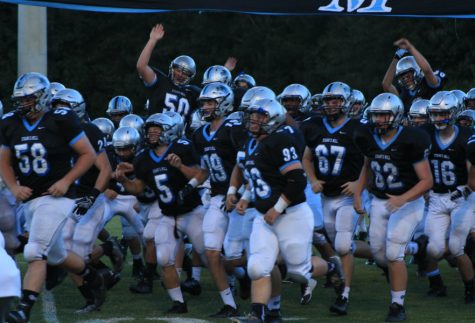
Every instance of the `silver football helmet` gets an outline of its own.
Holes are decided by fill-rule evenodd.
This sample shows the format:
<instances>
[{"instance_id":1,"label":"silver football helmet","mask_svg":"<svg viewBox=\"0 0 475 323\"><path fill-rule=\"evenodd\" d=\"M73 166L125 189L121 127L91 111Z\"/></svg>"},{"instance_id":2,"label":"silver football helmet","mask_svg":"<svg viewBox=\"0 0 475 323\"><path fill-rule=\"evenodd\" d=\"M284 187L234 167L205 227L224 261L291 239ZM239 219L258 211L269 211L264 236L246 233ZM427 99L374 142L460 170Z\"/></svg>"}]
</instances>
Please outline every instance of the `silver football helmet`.
<instances>
[{"instance_id":1,"label":"silver football helmet","mask_svg":"<svg viewBox=\"0 0 475 323\"><path fill-rule=\"evenodd\" d=\"M274 92L270 88L263 86L256 86L246 91L241 100L240 106L239 109L243 111L247 109L251 104L252 102L256 100L267 99L276 99L276 96Z\"/></svg>"},{"instance_id":2,"label":"silver football helmet","mask_svg":"<svg viewBox=\"0 0 475 323\"><path fill-rule=\"evenodd\" d=\"M179 125L169 116L163 113L156 113L148 117L145 123L146 133L147 138L149 143L152 147L159 145L167 145L175 140L180 138L179 129ZM151 127L157 127L161 128L160 135L156 138L148 132Z\"/></svg>"},{"instance_id":3,"label":"silver football helmet","mask_svg":"<svg viewBox=\"0 0 475 323\"><path fill-rule=\"evenodd\" d=\"M427 123L428 121L428 108L430 101L425 99L417 99L412 102L412 103L408 113L408 118L411 125L416 127Z\"/></svg>"},{"instance_id":4,"label":"silver football helmet","mask_svg":"<svg viewBox=\"0 0 475 323\"><path fill-rule=\"evenodd\" d=\"M414 90L419 84L422 79L423 75L422 71L418 64L413 56L408 56L401 58L398 62L396 66L395 77L399 85L410 90ZM407 74L412 76L412 82L405 77L406 73Z\"/></svg>"},{"instance_id":5,"label":"silver football helmet","mask_svg":"<svg viewBox=\"0 0 475 323\"><path fill-rule=\"evenodd\" d=\"M232 78L231 72L225 67L221 65L216 65L208 68L205 72L203 76L203 78L202 85L206 85L208 84L217 82L225 84L229 86L231 84Z\"/></svg>"},{"instance_id":6,"label":"silver football helmet","mask_svg":"<svg viewBox=\"0 0 475 323\"><path fill-rule=\"evenodd\" d=\"M449 91L457 97L458 103L456 114L457 114L465 110L465 99L467 95L466 93L458 89L455 90Z\"/></svg>"},{"instance_id":7,"label":"silver football helmet","mask_svg":"<svg viewBox=\"0 0 475 323\"><path fill-rule=\"evenodd\" d=\"M111 141L112 140L112 136L115 130L115 128L114 123L110 120L106 118L101 117L93 120L92 123L96 125L106 137L107 141Z\"/></svg>"},{"instance_id":8,"label":"silver football helmet","mask_svg":"<svg viewBox=\"0 0 475 323\"><path fill-rule=\"evenodd\" d=\"M177 57L170 63L169 70L169 76L171 80L175 85L180 86L189 84L196 74L196 65L194 60L190 56L182 55ZM174 75L173 70L175 69L180 70L184 76L183 78L178 78Z\"/></svg>"},{"instance_id":9,"label":"silver football helmet","mask_svg":"<svg viewBox=\"0 0 475 323\"><path fill-rule=\"evenodd\" d=\"M475 110L472 110L468 109L470 110L465 110L463 111L458 115L456 120L457 124L458 124L465 127L470 127L474 128L475 126Z\"/></svg>"},{"instance_id":10,"label":"silver football helmet","mask_svg":"<svg viewBox=\"0 0 475 323\"><path fill-rule=\"evenodd\" d=\"M323 107L324 114L330 121L338 119L342 113L346 115L349 111L352 104L352 91L349 85L345 83L341 82L333 82L326 86L322 93ZM341 100L341 104L338 106L334 106L330 105L330 102L336 99Z\"/></svg>"},{"instance_id":11,"label":"silver football helmet","mask_svg":"<svg viewBox=\"0 0 475 323\"><path fill-rule=\"evenodd\" d=\"M143 119L139 116L135 114L128 114L120 120L119 124L119 128L124 127L130 127L134 128L138 131L141 136L143 136L144 132L144 123Z\"/></svg>"},{"instance_id":12,"label":"silver football helmet","mask_svg":"<svg viewBox=\"0 0 475 323\"><path fill-rule=\"evenodd\" d=\"M51 100L51 106L53 109L63 107L71 108L81 120L85 120L87 115L86 112L86 105L83 97L80 92L74 89L64 88L66 89L61 90L55 94Z\"/></svg>"},{"instance_id":13,"label":"silver football helmet","mask_svg":"<svg viewBox=\"0 0 475 323\"><path fill-rule=\"evenodd\" d=\"M233 81L233 87L236 88L241 88L248 89L252 88L256 86L256 82L255 80L251 75L242 73L244 74L242 74L238 75Z\"/></svg>"},{"instance_id":14,"label":"silver football helmet","mask_svg":"<svg viewBox=\"0 0 475 323\"><path fill-rule=\"evenodd\" d=\"M475 110L475 88L473 88L469 90L466 95L464 104L467 109L471 109Z\"/></svg>"},{"instance_id":15,"label":"silver football helmet","mask_svg":"<svg viewBox=\"0 0 475 323\"><path fill-rule=\"evenodd\" d=\"M320 113L323 107L323 97L322 93L316 93L318 94L314 94L311 98L310 104L311 104L312 111Z\"/></svg>"},{"instance_id":16,"label":"silver football helmet","mask_svg":"<svg viewBox=\"0 0 475 323\"><path fill-rule=\"evenodd\" d=\"M57 93L62 90L66 89L66 88L62 83L56 82L51 82L50 85L50 90L52 97Z\"/></svg>"},{"instance_id":17,"label":"silver football helmet","mask_svg":"<svg viewBox=\"0 0 475 323\"><path fill-rule=\"evenodd\" d=\"M359 90L355 89L352 89L352 103L349 110L348 115L351 118L361 118L361 116L367 104L364 94Z\"/></svg>"},{"instance_id":18,"label":"silver football helmet","mask_svg":"<svg viewBox=\"0 0 475 323\"><path fill-rule=\"evenodd\" d=\"M140 143L141 139L140 135L136 129L131 127L122 127L117 129L114 133L112 137L112 146L116 149L124 149L131 148L135 151Z\"/></svg>"},{"instance_id":19,"label":"silver football helmet","mask_svg":"<svg viewBox=\"0 0 475 323\"><path fill-rule=\"evenodd\" d=\"M179 113L172 111L167 111L163 113L172 118L177 127L177 132L178 138L180 138L184 136L184 129L185 127L183 118Z\"/></svg>"},{"instance_id":20,"label":"silver football helmet","mask_svg":"<svg viewBox=\"0 0 475 323\"><path fill-rule=\"evenodd\" d=\"M125 115L133 113L133 108L132 103L129 98L128 98L124 96L114 96L109 102L108 107L106 111L106 113L109 117L113 115Z\"/></svg>"},{"instance_id":21,"label":"silver football helmet","mask_svg":"<svg viewBox=\"0 0 475 323\"><path fill-rule=\"evenodd\" d=\"M51 98L50 83L47 77L39 73L31 72L22 75L18 78L14 86L12 97L13 109L20 115L28 117L32 116L41 111L47 110L49 107Z\"/></svg>"},{"instance_id":22,"label":"silver football helmet","mask_svg":"<svg viewBox=\"0 0 475 323\"><path fill-rule=\"evenodd\" d=\"M298 84L291 84L286 87L278 96L279 101L286 109L290 114L299 112L304 113L308 112L311 108L310 102L311 96L310 91L304 85ZM296 105L288 101L294 99L296 99L300 102Z\"/></svg>"},{"instance_id":23,"label":"silver football helmet","mask_svg":"<svg viewBox=\"0 0 475 323\"><path fill-rule=\"evenodd\" d=\"M276 100L272 99L263 99L261 100L256 100L249 106L245 112L246 114L246 128L253 136L257 137L263 134L270 134L273 132L283 124L285 123L287 110ZM254 118L254 114L260 115L265 117L264 121L260 121Z\"/></svg>"},{"instance_id":24,"label":"silver football helmet","mask_svg":"<svg viewBox=\"0 0 475 323\"><path fill-rule=\"evenodd\" d=\"M401 99L397 96L391 93L383 93L376 96L372 101L370 105L367 110L368 118L369 123L378 134L383 134L392 129L396 128L400 126L403 119L404 113L404 107ZM385 120L381 121L379 118L380 115L387 115Z\"/></svg>"},{"instance_id":25,"label":"silver football helmet","mask_svg":"<svg viewBox=\"0 0 475 323\"><path fill-rule=\"evenodd\" d=\"M227 114L233 110L234 94L232 90L228 85L221 83L210 83L205 86L201 91L198 101L200 102L200 111L202 119L208 122L212 120L217 117L223 117ZM202 105L207 101L213 101L217 104L213 110L209 109Z\"/></svg>"},{"instance_id":26,"label":"silver football helmet","mask_svg":"<svg viewBox=\"0 0 475 323\"><path fill-rule=\"evenodd\" d=\"M196 130L207 123L208 122L204 121L201 117L201 114L199 108L192 113L190 127L191 130L194 131Z\"/></svg>"},{"instance_id":27,"label":"silver football helmet","mask_svg":"<svg viewBox=\"0 0 475 323\"><path fill-rule=\"evenodd\" d=\"M458 100L456 96L452 93L447 91L440 91L433 95L430 101L428 109L429 120L437 129L442 130L446 128L447 126L452 125L455 121L456 111L457 113Z\"/></svg>"}]
</instances>

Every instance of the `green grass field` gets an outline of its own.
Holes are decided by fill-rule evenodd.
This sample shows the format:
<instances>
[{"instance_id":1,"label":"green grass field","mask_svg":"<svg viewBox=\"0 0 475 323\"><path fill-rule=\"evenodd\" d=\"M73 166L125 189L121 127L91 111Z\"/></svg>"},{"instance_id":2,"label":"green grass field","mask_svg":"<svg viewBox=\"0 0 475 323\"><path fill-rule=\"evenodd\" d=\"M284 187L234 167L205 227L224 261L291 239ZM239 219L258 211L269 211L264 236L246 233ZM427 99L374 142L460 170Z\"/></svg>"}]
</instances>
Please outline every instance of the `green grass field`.
<instances>
[{"instance_id":1,"label":"green grass field","mask_svg":"<svg viewBox=\"0 0 475 323\"><path fill-rule=\"evenodd\" d=\"M170 305L170 300L159 282L155 282L153 295L137 295L129 293L128 286L134 281L131 277L131 265L124 267L122 279L108 295L107 301L100 310L89 314L78 315L73 312L84 305L84 301L77 290L68 279L53 291L52 296L44 293L35 306L32 313L31 322L63 323L70 322L106 323L121 322L149 322L153 321L172 322L196 322L219 321L210 319L208 315L217 311L223 305L215 289L205 268L202 272L202 281L203 293L197 297L185 295L188 306L189 314L178 317L166 317L163 313ZM310 304L305 306L299 305L300 290L297 285L283 284L282 315L289 321L333 322L380 322L384 321L390 300L389 287L377 266L367 266L359 259L356 265L353 285L350 296L349 316L339 317L330 313L328 309L335 298L334 290L322 288L325 278L320 279ZM406 310L409 322L475 322L475 305L465 305L463 301L463 287L458 272L443 262L441 266L441 271L448 289L448 298L431 298L425 295L429 285L425 278L416 278L415 266L409 266L409 286L406 302ZM250 302L238 299L242 312L248 313ZM118 233L118 222L115 218L108 227L112 232ZM20 262L21 268L25 269L25 263Z\"/></svg>"}]
</instances>

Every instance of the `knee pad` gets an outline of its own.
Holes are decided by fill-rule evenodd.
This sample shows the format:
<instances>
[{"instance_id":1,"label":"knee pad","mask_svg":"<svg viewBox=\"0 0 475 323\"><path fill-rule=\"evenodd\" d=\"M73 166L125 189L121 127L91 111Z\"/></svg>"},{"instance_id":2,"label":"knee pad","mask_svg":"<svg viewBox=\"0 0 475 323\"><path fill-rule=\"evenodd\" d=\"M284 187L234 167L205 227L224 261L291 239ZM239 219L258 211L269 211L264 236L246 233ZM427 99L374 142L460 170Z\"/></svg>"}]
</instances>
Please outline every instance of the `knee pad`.
<instances>
[{"instance_id":1,"label":"knee pad","mask_svg":"<svg viewBox=\"0 0 475 323\"><path fill-rule=\"evenodd\" d=\"M403 261L404 259L406 246L403 244L397 242L391 241L387 241L386 244L386 257L388 261L392 262L399 261Z\"/></svg>"},{"instance_id":2,"label":"knee pad","mask_svg":"<svg viewBox=\"0 0 475 323\"><path fill-rule=\"evenodd\" d=\"M342 256L347 254L351 252L352 250L352 233L350 232L337 232L335 240L335 251L336 251L338 255Z\"/></svg>"},{"instance_id":3,"label":"knee pad","mask_svg":"<svg viewBox=\"0 0 475 323\"><path fill-rule=\"evenodd\" d=\"M67 252L62 245L60 246L56 246L54 247L48 252L47 261L48 264L54 266L58 265L64 262L67 257Z\"/></svg>"},{"instance_id":4,"label":"knee pad","mask_svg":"<svg viewBox=\"0 0 475 323\"><path fill-rule=\"evenodd\" d=\"M30 262L38 260L45 260L47 259L45 247L40 245L40 244L33 242L29 242L25 245L24 252L24 259L28 262Z\"/></svg>"},{"instance_id":5,"label":"knee pad","mask_svg":"<svg viewBox=\"0 0 475 323\"><path fill-rule=\"evenodd\" d=\"M159 266L164 267L174 265L174 261L173 256L175 251L173 234L168 230L167 226L163 225L158 227L155 233L155 244L156 248L157 262Z\"/></svg>"},{"instance_id":6,"label":"knee pad","mask_svg":"<svg viewBox=\"0 0 475 323\"><path fill-rule=\"evenodd\" d=\"M370 243L370 249L375 261L377 265L384 267L386 266L387 260L386 262L386 257L384 252L384 248L382 246L378 248L376 248L372 245Z\"/></svg>"},{"instance_id":7,"label":"knee pad","mask_svg":"<svg viewBox=\"0 0 475 323\"><path fill-rule=\"evenodd\" d=\"M287 247L286 245L284 256L287 264L288 270L288 279L297 283L306 283L310 277L311 263L311 258L310 249L301 243L290 243Z\"/></svg>"},{"instance_id":8,"label":"knee pad","mask_svg":"<svg viewBox=\"0 0 475 323\"><path fill-rule=\"evenodd\" d=\"M427 246L427 253L429 256L430 257L436 260L441 260L445 252L445 245L440 243L437 243L431 240L429 240L429 242Z\"/></svg>"},{"instance_id":9,"label":"knee pad","mask_svg":"<svg viewBox=\"0 0 475 323\"><path fill-rule=\"evenodd\" d=\"M144 229L143 236L146 241L153 240L154 240L155 232L157 228L159 219L149 219Z\"/></svg>"},{"instance_id":10,"label":"knee pad","mask_svg":"<svg viewBox=\"0 0 475 323\"><path fill-rule=\"evenodd\" d=\"M462 239L457 236L451 236L449 240L448 246L450 254L456 257L463 255L465 252L464 250L466 242L466 238Z\"/></svg>"},{"instance_id":11,"label":"knee pad","mask_svg":"<svg viewBox=\"0 0 475 323\"><path fill-rule=\"evenodd\" d=\"M243 244L241 240L231 240L225 239L224 243L224 247L225 259L228 260L232 260L241 258L242 254L243 246Z\"/></svg>"},{"instance_id":12,"label":"knee pad","mask_svg":"<svg viewBox=\"0 0 475 323\"><path fill-rule=\"evenodd\" d=\"M272 268L271 269L265 268L265 266L262 262L257 259L256 259L251 256L248 262L247 268L248 274L248 276L252 279L250 280L255 280L259 279L263 277L270 276L270 275Z\"/></svg>"}]
</instances>

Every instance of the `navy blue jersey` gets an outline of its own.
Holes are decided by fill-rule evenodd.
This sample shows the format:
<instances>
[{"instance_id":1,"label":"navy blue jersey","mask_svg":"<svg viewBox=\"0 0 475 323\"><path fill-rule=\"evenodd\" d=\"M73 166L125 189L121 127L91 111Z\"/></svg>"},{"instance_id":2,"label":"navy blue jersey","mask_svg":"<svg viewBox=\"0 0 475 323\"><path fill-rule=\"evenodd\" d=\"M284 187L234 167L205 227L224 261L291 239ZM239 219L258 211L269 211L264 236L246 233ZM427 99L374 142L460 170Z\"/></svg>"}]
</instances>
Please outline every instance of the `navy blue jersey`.
<instances>
[{"instance_id":1,"label":"navy blue jersey","mask_svg":"<svg viewBox=\"0 0 475 323\"><path fill-rule=\"evenodd\" d=\"M187 166L197 165L198 161L190 141L183 139L178 139L168 146L165 152L159 157L154 150L147 149L140 153L134 161L135 176L144 182L149 187L153 190L158 198L159 206L165 216L178 216L189 212L201 204L201 198L196 189L187 196L183 205L179 205L176 198L178 193L189 181L181 171L170 165L166 159L169 154L175 154L181 158L183 164Z\"/></svg>"},{"instance_id":2,"label":"navy blue jersey","mask_svg":"<svg viewBox=\"0 0 475 323\"><path fill-rule=\"evenodd\" d=\"M20 185L30 187L33 191L31 199L47 194L48 188L63 177L71 170L73 154L72 145L85 136L79 120L74 112L66 108L48 111L33 125L29 124L27 120L12 112L4 115L0 124L0 143L11 150L12 166ZM74 198L74 185L71 186L65 196Z\"/></svg>"},{"instance_id":3,"label":"navy blue jersey","mask_svg":"<svg viewBox=\"0 0 475 323\"><path fill-rule=\"evenodd\" d=\"M433 191L437 193L447 193L455 190L457 186L467 184L468 177L467 166L466 162L468 158L466 148L468 139L472 134L472 129L454 126L455 136L450 142L444 144L440 138L439 131L431 124L424 127L431 139L432 143L429 159L431 165L431 169L434 181Z\"/></svg>"},{"instance_id":4,"label":"navy blue jersey","mask_svg":"<svg viewBox=\"0 0 475 323\"><path fill-rule=\"evenodd\" d=\"M206 169L209 173L211 188L211 196L222 195L226 195L229 185L231 174L235 164L236 158L240 143L244 141L248 135L239 120L226 119L218 129L213 133L210 132L210 124L207 124L197 129L194 133L192 139L195 149L201 160L201 168Z\"/></svg>"},{"instance_id":5,"label":"navy blue jersey","mask_svg":"<svg viewBox=\"0 0 475 323\"><path fill-rule=\"evenodd\" d=\"M190 118L192 113L197 107L197 99L200 93L200 89L194 85L178 86L173 83L170 78L158 69L153 69L157 76L156 82L148 86L149 92L149 114L159 113L167 111L173 111L179 113L183 118L186 125L190 124Z\"/></svg>"},{"instance_id":6,"label":"navy blue jersey","mask_svg":"<svg viewBox=\"0 0 475 323\"><path fill-rule=\"evenodd\" d=\"M259 142L252 138L250 138L245 147L241 163L245 166L244 175L246 179L250 184L252 200L257 210L262 213L266 213L277 201L287 185L287 178L280 172L291 164L300 162L301 158L299 154L299 144L294 135L281 128L283 130L274 132ZM289 206L295 205L305 201L305 195L303 189Z\"/></svg>"},{"instance_id":7,"label":"navy blue jersey","mask_svg":"<svg viewBox=\"0 0 475 323\"><path fill-rule=\"evenodd\" d=\"M426 132L419 128L405 127L400 126L396 134L389 142L385 143L381 141L380 136L371 131L369 127L362 127L356 130L354 139L357 146L369 160L372 173L372 182L368 190L380 199L389 199L386 194L395 195L402 195L418 183L419 179L414 169L414 164L428 158L430 151L430 139Z\"/></svg>"},{"instance_id":8,"label":"navy blue jersey","mask_svg":"<svg viewBox=\"0 0 475 323\"><path fill-rule=\"evenodd\" d=\"M341 186L347 182L357 180L364 162L364 158L361 152L355 144L353 140L353 135L358 128L362 127L360 120L346 119L340 127L333 128L326 118L314 117L303 122L300 128L305 138L306 145L310 150L312 154L314 167L317 178L326 182L323 186L323 194L330 197L341 195L342 190Z\"/></svg>"},{"instance_id":9,"label":"navy blue jersey","mask_svg":"<svg viewBox=\"0 0 475 323\"><path fill-rule=\"evenodd\" d=\"M106 141L106 137L98 127L92 123L81 123L82 126L97 155L105 152ZM98 176L99 175L99 171L95 165L94 165L80 178L76 182L76 192L77 196L84 196L90 193L94 187ZM74 156L74 162L77 158L77 156Z\"/></svg>"},{"instance_id":10,"label":"navy blue jersey","mask_svg":"<svg viewBox=\"0 0 475 323\"><path fill-rule=\"evenodd\" d=\"M467 159L471 164L475 166L475 135L472 135L469 139L467 143Z\"/></svg>"}]
</instances>

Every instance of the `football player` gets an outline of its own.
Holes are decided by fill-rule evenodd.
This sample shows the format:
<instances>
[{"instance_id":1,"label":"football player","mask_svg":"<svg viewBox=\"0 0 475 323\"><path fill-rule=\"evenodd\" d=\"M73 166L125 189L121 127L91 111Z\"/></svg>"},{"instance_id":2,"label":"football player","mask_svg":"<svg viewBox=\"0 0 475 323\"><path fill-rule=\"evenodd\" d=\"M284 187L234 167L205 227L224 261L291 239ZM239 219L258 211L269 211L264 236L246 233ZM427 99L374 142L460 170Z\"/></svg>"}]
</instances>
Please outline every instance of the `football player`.
<instances>
[{"instance_id":1,"label":"football player","mask_svg":"<svg viewBox=\"0 0 475 323\"><path fill-rule=\"evenodd\" d=\"M46 274L46 264L61 265L69 271L82 277L93 293L97 307L101 305L105 299L103 279L94 269L84 263L83 259L74 253L66 250L60 233L67 217L75 206L73 187L76 180L92 167L95 161L95 153L80 124L79 120L72 110L66 109L48 110L50 102L50 82L46 77L38 73L27 73L20 76L14 85L12 97L15 111L5 114L1 122L0 139L2 146L0 153L0 171L5 183L17 200L24 202L24 214L30 224L28 242L24 250L24 258L29 264L24 280L21 300L16 311L10 312L7 321L12 322L27 322L32 308L43 286ZM76 163L71 167L72 154L77 153Z\"/></svg>"},{"instance_id":2,"label":"football player","mask_svg":"<svg viewBox=\"0 0 475 323\"><path fill-rule=\"evenodd\" d=\"M310 99L311 101L311 95L308 89L304 86L300 84L291 84L286 87L278 96L280 102L285 108L287 112L294 120L298 122L302 121L310 116L309 113L311 109Z\"/></svg>"},{"instance_id":3,"label":"football player","mask_svg":"<svg viewBox=\"0 0 475 323\"><path fill-rule=\"evenodd\" d=\"M475 130L475 110L466 110L464 111L463 111L457 116L456 123L462 127L467 127L471 128Z\"/></svg>"},{"instance_id":4,"label":"football player","mask_svg":"<svg viewBox=\"0 0 475 323\"><path fill-rule=\"evenodd\" d=\"M398 95L404 103L405 113L407 113L413 100L416 98L430 99L436 92L442 89L446 81L446 77L444 73L440 71L433 71L429 63L423 55L418 51L416 47L405 38L402 38L393 43L398 48L383 79L382 86L384 91ZM396 81L396 85L393 85L393 81Z\"/></svg>"},{"instance_id":5,"label":"football player","mask_svg":"<svg viewBox=\"0 0 475 323\"><path fill-rule=\"evenodd\" d=\"M346 315L354 265L353 254L355 248L353 238L354 233L359 217L353 210L353 196L356 183L363 164L363 156L353 141L353 134L361 125L359 121L349 118L349 113L352 102L352 90L347 84L340 82L336 82L328 84L323 92L323 118L317 117L311 118L303 122L300 128L304 135L307 147L302 161L314 194L322 191L321 195L325 230L334 246L335 250L341 259L345 276L345 288L329 310L340 315Z\"/></svg>"},{"instance_id":6,"label":"football player","mask_svg":"<svg viewBox=\"0 0 475 323\"><path fill-rule=\"evenodd\" d=\"M200 255L204 256L203 234L201 230L204 212L200 197L197 191L191 192L183 202L178 199L178 193L199 171L196 158L190 141L179 138L179 126L167 115L159 113L151 116L147 119L145 124L147 137L150 148L143 151L135 160L133 164L127 163L121 163L115 176L124 186L126 190L134 194L140 194L146 185L153 189L158 197L159 205L163 215L159 220L155 234L155 240L158 264L162 267L164 285L173 303L172 307L166 312L170 314L180 314L188 312L180 287L180 283L175 266L175 259L178 246L185 233L192 241L193 247ZM136 179L126 178L125 172L135 171Z\"/></svg>"},{"instance_id":7,"label":"football player","mask_svg":"<svg viewBox=\"0 0 475 323\"><path fill-rule=\"evenodd\" d=\"M115 128L118 128L120 122L122 118L129 114L133 113L133 108L132 103L128 97L122 96L114 96L109 102L106 112L107 115L114 124Z\"/></svg>"},{"instance_id":8,"label":"football player","mask_svg":"<svg viewBox=\"0 0 475 323\"><path fill-rule=\"evenodd\" d=\"M104 135L106 140L106 147L111 145L112 143L112 136L115 130L115 128L114 124L111 120L106 118L101 117L93 120L92 123L96 125L101 131Z\"/></svg>"},{"instance_id":9,"label":"football player","mask_svg":"<svg viewBox=\"0 0 475 323\"><path fill-rule=\"evenodd\" d=\"M429 239L429 243L427 247L427 253L436 262L445 256L447 252L454 256L465 287L465 303L475 303L474 274L471 261L465 253L464 248L470 229L474 212L474 205L467 204L463 198L454 198L451 194L465 188L468 180L466 144L472 133L472 129L459 127L454 125L458 102L457 97L450 92L437 92L431 99L428 108L428 113L431 125L427 129L432 141L429 159L434 180L434 185L430 194L429 207L425 228L425 232ZM445 289L436 266L427 272L432 290Z\"/></svg>"},{"instance_id":10,"label":"football player","mask_svg":"<svg viewBox=\"0 0 475 323\"><path fill-rule=\"evenodd\" d=\"M361 193L371 178L370 191L373 195L371 206L371 221L369 233L371 250L378 265L388 267L388 271L391 290L391 303L386 320L391 322L406 320L404 304L404 299L407 287L407 269L404 260L405 247L412 237L415 227L423 218L424 202L422 195L432 187L433 181L428 160L430 140L427 134L418 128L408 127L403 127L401 123L404 113L403 103L397 96L391 93L382 93L374 98L368 110L369 127L362 127L355 133L355 142L366 158L354 193L354 207L356 212L360 213L364 212L361 200Z\"/></svg>"},{"instance_id":11,"label":"football player","mask_svg":"<svg viewBox=\"0 0 475 323\"><path fill-rule=\"evenodd\" d=\"M469 90L466 95L464 104L467 109L475 110L475 88L473 88Z\"/></svg>"},{"instance_id":12,"label":"football player","mask_svg":"<svg viewBox=\"0 0 475 323\"><path fill-rule=\"evenodd\" d=\"M163 25L157 24L151 30L149 39L138 59L137 64L137 70L146 87L148 88L149 106L149 114L153 114L158 112L171 111L177 112L182 116L187 127L190 123L191 114L196 108L195 104L200 90L196 86L188 85L196 74L196 66L194 61L191 57L184 55L176 57L170 64L169 69L168 76L159 70L148 65L153 51L157 43L163 39L165 32Z\"/></svg>"},{"instance_id":13,"label":"football player","mask_svg":"<svg viewBox=\"0 0 475 323\"><path fill-rule=\"evenodd\" d=\"M351 118L355 119L360 120L365 109L367 105L367 103L364 94L360 91L356 89L352 89L352 102L349 111L348 116Z\"/></svg>"},{"instance_id":14,"label":"football player","mask_svg":"<svg viewBox=\"0 0 475 323\"><path fill-rule=\"evenodd\" d=\"M271 293L271 272L280 252L287 266L289 278L296 282L306 284L314 276L331 272L333 279L333 283L340 287L342 283L340 275L335 271L339 266L333 262L329 263L317 257L311 257L311 251L313 228L313 214L305 200L304 190L307 182L299 157L299 144L293 135L285 129L286 110L276 100L257 100L247 110L246 128L253 135L246 144L243 162L245 166L245 176L249 183L247 195L251 195L258 213L254 219L250 242L250 256L248 262L248 271L252 281L252 311L246 322L264 322Z\"/></svg>"},{"instance_id":15,"label":"football player","mask_svg":"<svg viewBox=\"0 0 475 323\"><path fill-rule=\"evenodd\" d=\"M429 120L427 111L429 104L429 100L423 99L415 99L412 103L408 113L408 117L409 123L411 126L416 127L422 126L428 123Z\"/></svg>"},{"instance_id":16,"label":"football player","mask_svg":"<svg viewBox=\"0 0 475 323\"><path fill-rule=\"evenodd\" d=\"M82 96L77 90L64 88L54 95L51 101L51 105L52 109L59 109L64 108L72 110L78 117L86 135L95 150L97 157L94 166L89 169L76 183L76 193L77 205L66 221L63 230L63 235L66 249L74 252L79 256L88 264L91 260L91 256L94 244L101 229L102 219L104 211L104 203L102 193L107 187L112 173L110 164L105 149L105 137L101 131L94 125L88 122L89 119L87 115L85 102ZM86 304L79 312L89 312L97 309L93 296L81 277L73 275L73 279L80 292L86 300Z\"/></svg>"}]
</instances>

